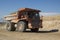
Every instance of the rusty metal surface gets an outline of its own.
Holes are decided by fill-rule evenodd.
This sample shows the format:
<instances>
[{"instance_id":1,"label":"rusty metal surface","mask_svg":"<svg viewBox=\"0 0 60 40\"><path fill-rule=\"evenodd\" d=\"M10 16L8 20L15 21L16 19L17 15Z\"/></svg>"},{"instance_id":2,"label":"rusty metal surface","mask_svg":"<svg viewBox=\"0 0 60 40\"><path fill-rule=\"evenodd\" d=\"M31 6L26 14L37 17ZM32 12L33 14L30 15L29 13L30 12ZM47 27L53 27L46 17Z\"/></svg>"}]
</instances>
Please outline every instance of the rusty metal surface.
<instances>
[{"instance_id":1,"label":"rusty metal surface","mask_svg":"<svg viewBox=\"0 0 60 40\"><path fill-rule=\"evenodd\" d=\"M20 8L19 11L31 11L42 12L40 10L28 8Z\"/></svg>"}]
</instances>

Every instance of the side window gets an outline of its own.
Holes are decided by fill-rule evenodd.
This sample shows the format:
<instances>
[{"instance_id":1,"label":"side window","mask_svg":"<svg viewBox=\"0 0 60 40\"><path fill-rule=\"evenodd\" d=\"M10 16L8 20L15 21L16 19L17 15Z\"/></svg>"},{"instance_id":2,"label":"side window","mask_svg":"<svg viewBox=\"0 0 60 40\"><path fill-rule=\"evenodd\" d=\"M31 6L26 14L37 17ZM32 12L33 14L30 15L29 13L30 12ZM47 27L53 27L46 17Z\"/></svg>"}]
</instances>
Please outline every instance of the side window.
<instances>
[{"instance_id":1,"label":"side window","mask_svg":"<svg viewBox=\"0 0 60 40\"><path fill-rule=\"evenodd\" d=\"M27 15L27 12L23 12L22 15Z\"/></svg>"},{"instance_id":2,"label":"side window","mask_svg":"<svg viewBox=\"0 0 60 40\"><path fill-rule=\"evenodd\" d=\"M32 18L34 15L34 13L28 13L29 18Z\"/></svg>"}]
</instances>

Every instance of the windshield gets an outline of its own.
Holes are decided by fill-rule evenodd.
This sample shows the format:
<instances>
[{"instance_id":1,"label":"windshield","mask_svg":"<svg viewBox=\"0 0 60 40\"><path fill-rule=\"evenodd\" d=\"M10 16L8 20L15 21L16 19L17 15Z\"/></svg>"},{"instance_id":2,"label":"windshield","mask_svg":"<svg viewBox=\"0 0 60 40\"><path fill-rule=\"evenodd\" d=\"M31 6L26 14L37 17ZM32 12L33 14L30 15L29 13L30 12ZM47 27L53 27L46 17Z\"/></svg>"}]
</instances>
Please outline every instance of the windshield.
<instances>
[{"instance_id":1,"label":"windshield","mask_svg":"<svg viewBox=\"0 0 60 40\"><path fill-rule=\"evenodd\" d=\"M34 12L32 13L28 13L29 18L38 17L39 15L39 13Z\"/></svg>"}]
</instances>

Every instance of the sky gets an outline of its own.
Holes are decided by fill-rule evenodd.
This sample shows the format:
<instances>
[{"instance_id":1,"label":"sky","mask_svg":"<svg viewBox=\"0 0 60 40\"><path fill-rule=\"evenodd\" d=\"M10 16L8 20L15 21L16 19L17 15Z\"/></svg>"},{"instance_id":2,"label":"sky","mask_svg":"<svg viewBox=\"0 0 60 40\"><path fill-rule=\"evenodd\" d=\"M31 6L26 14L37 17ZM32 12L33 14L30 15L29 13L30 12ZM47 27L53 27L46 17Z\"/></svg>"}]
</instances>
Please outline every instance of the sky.
<instances>
[{"instance_id":1,"label":"sky","mask_svg":"<svg viewBox=\"0 0 60 40\"><path fill-rule=\"evenodd\" d=\"M41 15L47 16L50 15L55 15L60 14L60 0L0 0L0 18L3 16L7 15L13 12L18 11L19 8L30 8L37 9L41 10Z\"/></svg>"}]
</instances>

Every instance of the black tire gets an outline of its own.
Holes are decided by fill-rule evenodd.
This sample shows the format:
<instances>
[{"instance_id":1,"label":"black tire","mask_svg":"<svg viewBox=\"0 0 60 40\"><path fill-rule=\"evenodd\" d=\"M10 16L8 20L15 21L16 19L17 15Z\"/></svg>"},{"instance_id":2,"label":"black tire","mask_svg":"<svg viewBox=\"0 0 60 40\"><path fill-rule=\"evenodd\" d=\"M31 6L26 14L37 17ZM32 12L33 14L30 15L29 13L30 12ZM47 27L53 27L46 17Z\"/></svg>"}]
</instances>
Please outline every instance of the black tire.
<instances>
[{"instance_id":1,"label":"black tire","mask_svg":"<svg viewBox=\"0 0 60 40\"><path fill-rule=\"evenodd\" d=\"M21 21L17 23L17 31L22 32L26 31L26 25L27 25L25 21Z\"/></svg>"},{"instance_id":2,"label":"black tire","mask_svg":"<svg viewBox=\"0 0 60 40\"><path fill-rule=\"evenodd\" d=\"M32 32L38 32L39 28L34 28L36 29L31 29Z\"/></svg>"},{"instance_id":3,"label":"black tire","mask_svg":"<svg viewBox=\"0 0 60 40\"><path fill-rule=\"evenodd\" d=\"M6 27L7 30L10 31L15 31L15 29L16 29L14 25L16 24L9 22L11 21L8 21Z\"/></svg>"}]
</instances>

